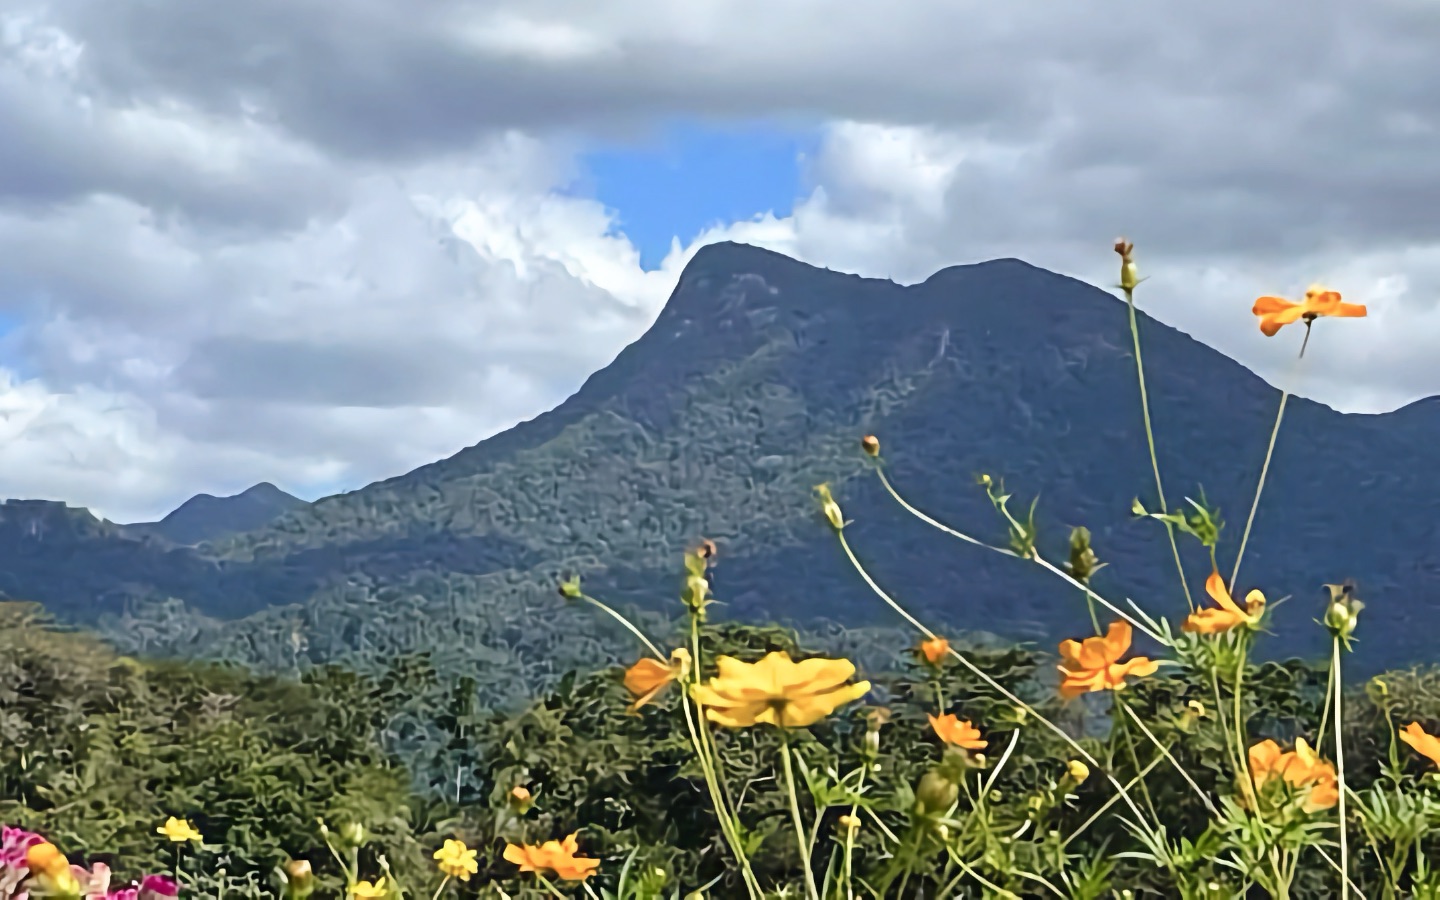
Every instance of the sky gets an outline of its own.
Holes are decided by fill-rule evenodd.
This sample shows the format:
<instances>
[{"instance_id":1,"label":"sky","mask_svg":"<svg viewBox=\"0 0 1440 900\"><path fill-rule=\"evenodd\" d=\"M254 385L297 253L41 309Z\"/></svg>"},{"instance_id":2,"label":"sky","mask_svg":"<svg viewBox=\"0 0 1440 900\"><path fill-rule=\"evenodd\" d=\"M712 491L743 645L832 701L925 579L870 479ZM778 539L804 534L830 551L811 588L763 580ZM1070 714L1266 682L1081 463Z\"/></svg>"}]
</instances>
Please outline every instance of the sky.
<instances>
[{"instance_id":1,"label":"sky","mask_svg":"<svg viewBox=\"0 0 1440 900\"><path fill-rule=\"evenodd\" d=\"M629 0L621 5L564 0L348 0L252 0L244 4L7 0L0 20L0 496L64 500L120 522L157 518L196 492L228 495L265 480L308 499L360 486L451 454L556 405L651 324L696 248L717 240L749 241L825 267L911 284L943 267L1009 255L1107 287L1115 279L1115 237L1134 239L1144 275L1140 306L1272 380L1346 412L1382 412L1440 391L1440 36L1440 6L1429 0L1317 0L1304 4L1101 2L918 0L885 8L830 0ZM1293 340L1260 336L1248 308L1259 293L1297 295L1317 280L1370 307L1370 317L1312 343L1303 379L1292 383Z\"/></svg>"}]
</instances>

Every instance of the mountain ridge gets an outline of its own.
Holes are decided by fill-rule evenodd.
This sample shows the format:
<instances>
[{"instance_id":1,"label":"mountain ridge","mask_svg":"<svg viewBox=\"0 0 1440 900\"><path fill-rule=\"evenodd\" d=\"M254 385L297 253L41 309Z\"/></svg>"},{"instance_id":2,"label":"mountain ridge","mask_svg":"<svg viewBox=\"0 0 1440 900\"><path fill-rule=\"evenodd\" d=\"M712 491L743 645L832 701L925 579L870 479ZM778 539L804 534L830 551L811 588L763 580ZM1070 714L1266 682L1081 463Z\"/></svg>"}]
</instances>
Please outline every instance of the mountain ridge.
<instances>
[{"instance_id":1,"label":"mountain ridge","mask_svg":"<svg viewBox=\"0 0 1440 900\"><path fill-rule=\"evenodd\" d=\"M1102 562L1095 589L1119 603L1127 596L1175 623L1185 610L1162 527L1129 515L1131 497L1155 506L1124 302L1108 292L1012 258L948 267L911 286L820 269L760 248L720 243L697 252L653 325L557 407L432 464L286 513L264 527L185 550L188 577L176 580L161 559L143 576L116 569L135 589L124 602L95 602L95 586L65 588L65 573L39 566L14 587L106 620L121 638L143 625L146 603L178 601L207 621L173 640L175 653L247 653L255 660L290 659L296 627L305 631L313 660L344 653L393 654L422 641L402 623L474 612L552 609L558 573L576 570L607 599L671 612L680 549L704 536L720 544L715 590L736 617L889 623L887 612L846 564L815 511L810 487L831 481L848 518L853 545L880 581L936 625L1048 641L1089 629L1083 603L1039 568L960 544L909 517L878 489L856 444L863 432L879 434L894 483L919 508L981 539L1004 544L1004 527L973 480L978 471L1004 477L1018 504L1038 493L1042 552L1063 560L1070 525L1088 525ZM1440 435L1440 404L1420 402L1386 415L1347 414L1292 396L1246 561L1244 585L1298 598L1283 608L1277 646L1287 653L1320 652L1319 585L1355 576L1368 600L1356 659L1369 666L1430 657L1423 624L1440 612L1440 546L1427 510L1440 503L1440 490L1419 465ZM1279 392L1250 370L1139 311L1160 462L1173 508L1200 485L1231 521L1221 559L1232 559L1279 400ZM1192 593L1198 595L1209 564L1199 548L1182 543ZM1330 548L1363 532L1342 566ZM0 550L17 539L0 512Z\"/></svg>"}]
</instances>

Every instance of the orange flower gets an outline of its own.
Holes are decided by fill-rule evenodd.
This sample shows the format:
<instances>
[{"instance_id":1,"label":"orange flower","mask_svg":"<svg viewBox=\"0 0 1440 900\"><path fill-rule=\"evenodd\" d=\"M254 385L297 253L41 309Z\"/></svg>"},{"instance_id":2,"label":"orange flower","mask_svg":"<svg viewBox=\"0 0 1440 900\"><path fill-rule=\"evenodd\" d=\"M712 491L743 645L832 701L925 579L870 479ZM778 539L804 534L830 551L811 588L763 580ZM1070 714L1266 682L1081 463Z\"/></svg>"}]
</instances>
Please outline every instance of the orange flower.
<instances>
[{"instance_id":1,"label":"orange flower","mask_svg":"<svg viewBox=\"0 0 1440 900\"><path fill-rule=\"evenodd\" d=\"M1440 739L1425 732L1417 722L1412 722L1404 729L1399 732L1399 738L1407 744L1418 753L1428 758L1438 766L1440 766Z\"/></svg>"},{"instance_id":2,"label":"orange flower","mask_svg":"<svg viewBox=\"0 0 1440 900\"><path fill-rule=\"evenodd\" d=\"M1135 657L1123 663L1118 662L1130 647L1132 636L1131 626L1123 620L1112 623L1104 637L1090 637L1081 642L1067 639L1058 646L1063 663L1058 667L1062 674L1060 689L1062 697L1069 699L1091 691L1124 689L1126 677L1145 677L1158 670L1159 663L1144 657Z\"/></svg>"},{"instance_id":3,"label":"orange flower","mask_svg":"<svg viewBox=\"0 0 1440 900\"><path fill-rule=\"evenodd\" d=\"M1368 314L1366 306L1341 302L1341 294L1319 285L1312 285L1306 292L1304 300L1299 303L1275 296L1263 296L1257 299L1251 312L1260 318L1260 330L1267 336L1274 336L1282 326L1304 319L1308 323L1321 316L1342 317L1364 317Z\"/></svg>"},{"instance_id":4,"label":"orange flower","mask_svg":"<svg viewBox=\"0 0 1440 900\"><path fill-rule=\"evenodd\" d=\"M939 665L948 654L951 646L946 638L935 636L921 642L918 649L926 661L932 665Z\"/></svg>"},{"instance_id":5,"label":"orange flower","mask_svg":"<svg viewBox=\"0 0 1440 900\"><path fill-rule=\"evenodd\" d=\"M1182 631L1204 634L1213 634L1228 631L1240 625L1252 625L1257 623L1266 603L1266 599L1260 590L1251 590L1246 597L1246 605L1244 610L1236 603L1218 572L1212 571L1206 582L1205 588L1210 597L1218 604L1220 608L1202 608L1188 616L1182 625Z\"/></svg>"},{"instance_id":6,"label":"orange flower","mask_svg":"<svg viewBox=\"0 0 1440 900\"><path fill-rule=\"evenodd\" d=\"M1298 739L1294 750L1282 752L1274 740L1267 740L1252 746L1248 752L1251 774L1258 790L1277 777L1292 788L1302 791L1303 807L1307 813L1331 808L1339 802L1338 781L1333 764L1320 759L1315 750L1303 739Z\"/></svg>"},{"instance_id":7,"label":"orange flower","mask_svg":"<svg viewBox=\"0 0 1440 900\"><path fill-rule=\"evenodd\" d=\"M988 746L988 742L980 738L980 732L967 720L958 720L954 714L946 714L938 717L932 715L928 716L931 727L939 738L947 744L969 750L983 750Z\"/></svg>"},{"instance_id":8,"label":"orange flower","mask_svg":"<svg viewBox=\"0 0 1440 900\"><path fill-rule=\"evenodd\" d=\"M600 864L599 860L577 857L578 847L576 835L572 833L562 841L550 840L539 846L507 844L503 854L505 860L517 865L521 872L553 872L558 879L568 881L582 881L594 873Z\"/></svg>"},{"instance_id":9,"label":"orange flower","mask_svg":"<svg viewBox=\"0 0 1440 900\"><path fill-rule=\"evenodd\" d=\"M668 664L649 657L642 659L627 669L624 680L624 686L637 697L628 709L633 713L652 700L671 682L688 674L691 658L689 651L684 648L679 648L672 652L671 659Z\"/></svg>"}]
</instances>

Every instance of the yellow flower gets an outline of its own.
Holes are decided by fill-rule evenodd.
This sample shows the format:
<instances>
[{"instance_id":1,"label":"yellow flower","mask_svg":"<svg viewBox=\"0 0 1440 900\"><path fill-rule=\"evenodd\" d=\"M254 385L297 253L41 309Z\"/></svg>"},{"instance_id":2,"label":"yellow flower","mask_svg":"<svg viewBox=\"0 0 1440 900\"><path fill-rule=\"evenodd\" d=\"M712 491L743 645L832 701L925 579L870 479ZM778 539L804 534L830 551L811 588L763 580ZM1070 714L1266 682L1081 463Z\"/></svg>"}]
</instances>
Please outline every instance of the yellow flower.
<instances>
[{"instance_id":1,"label":"yellow flower","mask_svg":"<svg viewBox=\"0 0 1440 900\"><path fill-rule=\"evenodd\" d=\"M463 841L447 839L442 847L434 853L434 858L437 862L439 870L446 875L468 881L471 875L478 873L477 850L469 849Z\"/></svg>"},{"instance_id":2,"label":"yellow flower","mask_svg":"<svg viewBox=\"0 0 1440 900\"><path fill-rule=\"evenodd\" d=\"M980 738L980 732L967 720L958 720L954 714L946 714L939 717L927 716L932 728L938 737L947 744L969 750L983 750L988 746L988 742Z\"/></svg>"},{"instance_id":3,"label":"yellow flower","mask_svg":"<svg viewBox=\"0 0 1440 900\"><path fill-rule=\"evenodd\" d=\"M173 843L182 843L200 840L202 836L188 820L179 819L171 816L162 827L157 828L157 833L166 837Z\"/></svg>"},{"instance_id":4,"label":"yellow flower","mask_svg":"<svg viewBox=\"0 0 1440 900\"><path fill-rule=\"evenodd\" d=\"M1263 593L1258 590L1252 590L1247 595L1244 610L1236 603L1218 572L1213 570L1206 582L1205 588L1210 597L1218 604L1218 608L1202 608L1188 616L1182 625L1182 631L1204 634L1213 634L1228 631L1240 625L1252 625L1257 623L1266 603Z\"/></svg>"},{"instance_id":5,"label":"yellow flower","mask_svg":"<svg viewBox=\"0 0 1440 900\"><path fill-rule=\"evenodd\" d=\"M934 636L921 642L919 649L925 660L932 665L939 665L949 653L950 647L948 640L942 637Z\"/></svg>"},{"instance_id":6,"label":"yellow flower","mask_svg":"<svg viewBox=\"0 0 1440 900\"><path fill-rule=\"evenodd\" d=\"M1417 722L1412 722L1404 729L1399 732L1399 738L1407 744L1418 753L1426 757L1440 767L1440 739L1425 732Z\"/></svg>"},{"instance_id":7,"label":"yellow flower","mask_svg":"<svg viewBox=\"0 0 1440 900\"><path fill-rule=\"evenodd\" d=\"M678 648L671 653L671 661L667 664L653 658L643 658L627 669L624 680L625 687L637 697L628 710L633 713L656 697L669 683L688 674L691 661L690 652L684 648Z\"/></svg>"},{"instance_id":8,"label":"yellow flower","mask_svg":"<svg viewBox=\"0 0 1440 900\"><path fill-rule=\"evenodd\" d=\"M1308 323L1321 316L1342 317L1364 317L1368 314L1366 306L1341 302L1341 294L1319 285L1312 285L1306 292L1304 300L1299 303L1275 296L1263 296L1257 299L1251 312L1260 318L1260 330L1267 336L1274 336L1281 327L1303 319Z\"/></svg>"},{"instance_id":9,"label":"yellow flower","mask_svg":"<svg viewBox=\"0 0 1440 900\"><path fill-rule=\"evenodd\" d=\"M1086 764L1079 760L1071 760L1067 765L1067 775L1078 784L1082 783L1087 780L1090 774L1090 770Z\"/></svg>"},{"instance_id":10,"label":"yellow flower","mask_svg":"<svg viewBox=\"0 0 1440 900\"><path fill-rule=\"evenodd\" d=\"M521 872L536 872L551 871L559 879L569 881L582 881L592 875L599 866L599 860L577 857L578 847L576 835L572 833L562 841L550 840L538 846L507 844L503 854L505 860L517 865Z\"/></svg>"},{"instance_id":11,"label":"yellow flower","mask_svg":"<svg viewBox=\"0 0 1440 900\"><path fill-rule=\"evenodd\" d=\"M870 682L846 683L855 673L855 666L848 660L816 658L795 662L784 652L776 650L755 663L748 663L726 656L717 657L718 675L705 684L694 686L693 697L705 708L709 720L726 727L739 728L763 723L784 727L807 727L828 715L840 706L863 697L870 689Z\"/></svg>"},{"instance_id":12,"label":"yellow flower","mask_svg":"<svg viewBox=\"0 0 1440 900\"><path fill-rule=\"evenodd\" d=\"M1132 637L1131 626L1123 620L1112 623L1104 637L1090 637L1081 642L1066 640L1058 646L1063 663L1058 667L1062 674L1060 689L1062 697L1069 699L1088 692L1104 690L1121 690L1125 685L1125 677L1146 677L1158 670L1159 664L1144 657L1135 657L1124 663L1118 661L1129 648Z\"/></svg>"},{"instance_id":13,"label":"yellow flower","mask_svg":"<svg viewBox=\"0 0 1440 900\"><path fill-rule=\"evenodd\" d=\"M47 842L42 842L29 847L25 856L26 867L32 872L47 875L51 877L58 877L61 873L68 872L70 864L66 856L60 852L54 844Z\"/></svg>"},{"instance_id":14,"label":"yellow flower","mask_svg":"<svg viewBox=\"0 0 1440 900\"><path fill-rule=\"evenodd\" d=\"M372 883L368 881L360 881L350 887L349 896L355 900L382 900L390 895L386 877L382 877Z\"/></svg>"}]
</instances>

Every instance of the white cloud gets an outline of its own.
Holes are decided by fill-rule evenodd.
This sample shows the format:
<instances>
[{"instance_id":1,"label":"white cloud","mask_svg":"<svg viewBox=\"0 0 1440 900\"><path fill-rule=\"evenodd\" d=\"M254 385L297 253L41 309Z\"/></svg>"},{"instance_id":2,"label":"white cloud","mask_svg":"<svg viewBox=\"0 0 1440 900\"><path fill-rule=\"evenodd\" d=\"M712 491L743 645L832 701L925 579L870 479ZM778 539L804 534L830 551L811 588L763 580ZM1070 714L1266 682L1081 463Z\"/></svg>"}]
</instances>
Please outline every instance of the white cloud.
<instances>
[{"instance_id":1,"label":"white cloud","mask_svg":"<svg viewBox=\"0 0 1440 900\"><path fill-rule=\"evenodd\" d=\"M833 268L913 283L950 264L1011 255L1103 285L1115 277L1109 242L1123 232L1140 244L1143 307L1278 381L1290 377L1292 345L1260 336L1247 309L1252 297L1324 280L1372 306L1371 319L1347 329L1343 348L1320 329L1299 392L1347 409L1385 409L1440 389L1440 229L1431 200L1440 189L1436 98L1413 86L1431 83L1433 26L1399 1L1322 16L1224 3L1199 7L1018 3L980 9L918 3L880 16L864 10L812 4L638 2L621 13L563 0L477 6L450 1L423 8L357 0L338 29L334 7L263 0L230 10L223 28L204 5L59 3L0 23L0 317L20 320L0 360L0 495L66 499L122 521L156 517L198 490L227 494L264 479L303 494L358 485L442 457L557 403L647 327L699 245L733 238ZM831 123L808 171L814 190L785 219L767 215L713 227L648 273L601 205L568 192L586 134L656 121L675 113L740 117L799 114Z\"/></svg>"}]
</instances>

